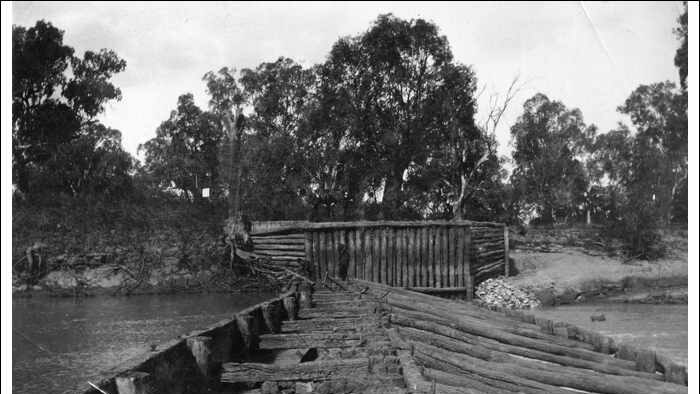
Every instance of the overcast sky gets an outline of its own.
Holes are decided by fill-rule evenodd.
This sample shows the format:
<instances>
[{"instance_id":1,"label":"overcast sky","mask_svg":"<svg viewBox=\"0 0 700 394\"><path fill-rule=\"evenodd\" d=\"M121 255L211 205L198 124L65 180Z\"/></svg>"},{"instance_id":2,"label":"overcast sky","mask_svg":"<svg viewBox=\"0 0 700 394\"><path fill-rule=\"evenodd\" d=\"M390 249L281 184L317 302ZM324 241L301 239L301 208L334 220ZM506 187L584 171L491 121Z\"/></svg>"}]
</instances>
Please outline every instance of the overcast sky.
<instances>
[{"instance_id":1,"label":"overcast sky","mask_svg":"<svg viewBox=\"0 0 700 394\"><path fill-rule=\"evenodd\" d=\"M595 123L603 132L612 129L623 117L615 110L637 85L665 80L679 82L673 59L678 43L672 31L682 10L682 2L637 4L631 3L504 4L399 4L389 3L321 5L190 4L42 4L15 2L13 8L13 23L29 27L42 18L65 31L64 42L78 51L111 48L127 61L127 69L112 79L122 90L123 100L110 104L101 118L108 126L122 130L124 147L134 155L139 144L155 136L155 128L170 115L180 94L191 92L200 106L205 107L208 99L201 77L208 71L227 66L239 69L253 67L285 55L306 66L324 61L333 43L340 37L366 31L379 14L392 13L403 18L424 18L435 22L448 39L456 60L474 67L480 86L486 85L486 92L480 100L480 108L486 108L489 94L504 92L514 76L519 75L526 85L509 110L497 132L501 154L509 153L510 127L522 109L522 103L536 92L542 92L570 107L580 107L587 123Z\"/></svg>"}]
</instances>

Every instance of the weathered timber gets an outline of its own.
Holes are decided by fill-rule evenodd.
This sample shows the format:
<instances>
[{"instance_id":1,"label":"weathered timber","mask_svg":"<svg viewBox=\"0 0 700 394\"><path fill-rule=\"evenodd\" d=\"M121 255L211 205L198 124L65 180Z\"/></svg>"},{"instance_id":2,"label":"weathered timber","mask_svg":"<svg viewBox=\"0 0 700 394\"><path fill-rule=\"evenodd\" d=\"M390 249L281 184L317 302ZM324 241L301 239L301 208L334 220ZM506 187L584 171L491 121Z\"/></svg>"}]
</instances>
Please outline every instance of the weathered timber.
<instances>
[{"instance_id":1,"label":"weathered timber","mask_svg":"<svg viewBox=\"0 0 700 394\"><path fill-rule=\"evenodd\" d=\"M423 368L423 375L428 379L435 382L454 387L459 387L467 392L489 394L507 394L514 393L514 391L507 390L489 385L480 381L464 375L460 375L430 368Z\"/></svg>"},{"instance_id":2,"label":"weathered timber","mask_svg":"<svg viewBox=\"0 0 700 394\"><path fill-rule=\"evenodd\" d=\"M149 394L151 391L152 380L150 374L144 372L133 371L120 375L115 378L115 383L118 394Z\"/></svg>"},{"instance_id":3,"label":"weathered timber","mask_svg":"<svg viewBox=\"0 0 700 394\"><path fill-rule=\"evenodd\" d=\"M487 381L493 385L498 384L497 387L506 388L511 390L516 389L520 392L528 394L542 394L546 393L557 394L571 394L571 392L561 388L511 374L494 367L495 363L490 363L478 360L468 356L443 350L432 346L421 343L414 343L414 354L420 362L429 367L450 371L459 371L488 379ZM446 364L451 367L446 369Z\"/></svg>"},{"instance_id":4,"label":"weathered timber","mask_svg":"<svg viewBox=\"0 0 700 394\"><path fill-rule=\"evenodd\" d=\"M222 367L221 381L227 383L247 382L252 383L268 381L310 381L336 379L350 376L357 377L367 376L368 372L369 362L367 358L331 360L304 362L296 365L285 365L281 366L272 364L248 363L225 363Z\"/></svg>"},{"instance_id":5,"label":"weathered timber","mask_svg":"<svg viewBox=\"0 0 700 394\"><path fill-rule=\"evenodd\" d=\"M269 332L274 333L280 332L281 328L281 319L280 302L266 302L261 305L261 310L264 322Z\"/></svg>"},{"instance_id":6,"label":"weathered timber","mask_svg":"<svg viewBox=\"0 0 700 394\"><path fill-rule=\"evenodd\" d=\"M481 374L485 374L484 369L511 377L516 377L556 387L567 387L580 390L610 394L635 394L643 392L666 393L683 393L688 391L686 387L669 383L629 376L621 376L601 374L593 371L576 370L572 368L560 367L554 371L545 369L541 366L532 368L506 362L498 362L480 361L476 358L467 355L454 352L421 343L416 343L416 350L434 357L438 357L464 370Z\"/></svg>"},{"instance_id":7,"label":"weathered timber","mask_svg":"<svg viewBox=\"0 0 700 394\"><path fill-rule=\"evenodd\" d=\"M510 276L509 250L509 229L507 225L504 225L504 242L503 240L504 249L505 275L506 277Z\"/></svg>"},{"instance_id":8,"label":"weathered timber","mask_svg":"<svg viewBox=\"0 0 700 394\"><path fill-rule=\"evenodd\" d=\"M247 352L252 352L256 350L257 342L257 337L256 326L254 318L251 314L248 313L238 314L234 317L239 331L244 342L244 347Z\"/></svg>"},{"instance_id":9,"label":"weathered timber","mask_svg":"<svg viewBox=\"0 0 700 394\"><path fill-rule=\"evenodd\" d=\"M360 311L347 311L341 310L327 311L322 311L316 310L319 308L313 308L300 311L298 317L304 319L329 318L345 318L360 317L364 316L367 312L366 310Z\"/></svg>"},{"instance_id":10,"label":"weathered timber","mask_svg":"<svg viewBox=\"0 0 700 394\"><path fill-rule=\"evenodd\" d=\"M296 332L319 331L327 330L331 331L350 330L359 330L366 327L376 326L377 324L374 320L363 317L355 317L353 318L339 318L335 319L331 318L323 318L288 321L283 322L282 327L282 332L289 333Z\"/></svg>"},{"instance_id":11,"label":"weathered timber","mask_svg":"<svg viewBox=\"0 0 700 394\"><path fill-rule=\"evenodd\" d=\"M423 287L410 287L406 289L413 291L423 293L433 294L450 293L463 293L468 289L465 287L445 287L441 288Z\"/></svg>"},{"instance_id":12,"label":"weathered timber","mask_svg":"<svg viewBox=\"0 0 700 394\"><path fill-rule=\"evenodd\" d=\"M211 367L210 362L212 351L212 338L204 336L194 336L186 339L186 343L188 348L192 354L199 369L203 376L208 377L210 374Z\"/></svg>"},{"instance_id":13,"label":"weathered timber","mask_svg":"<svg viewBox=\"0 0 700 394\"><path fill-rule=\"evenodd\" d=\"M313 307L312 290L311 286L307 283L303 283L300 287L299 296L299 303L300 307L305 308L309 308Z\"/></svg>"},{"instance_id":14,"label":"weathered timber","mask_svg":"<svg viewBox=\"0 0 700 394\"><path fill-rule=\"evenodd\" d=\"M569 357L552 355L544 352L534 351L530 349L506 345L480 337L466 335L450 328L437 326L429 330L410 328L403 328L399 331L404 337L413 341L417 341L489 361L520 363L547 370L559 371L559 366L578 368L615 375L630 376L654 380L662 380L659 375L641 372L604 363L593 362ZM426 327L425 323L417 323L414 325Z\"/></svg>"},{"instance_id":15,"label":"weathered timber","mask_svg":"<svg viewBox=\"0 0 700 394\"><path fill-rule=\"evenodd\" d=\"M296 320L298 317L298 311L296 299L294 296L288 296L283 298L283 304L286 314L288 320Z\"/></svg>"},{"instance_id":16,"label":"weathered timber","mask_svg":"<svg viewBox=\"0 0 700 394\"><path fill-rule=\"evenodd\" d=\"M263 349L279 349L302 348L339 348L360 346L361 340L359 334L353 333L333 333L324 332L315 334L298 333L290 334L265 334L260 336L259 348Z\"/></svg>"}]
</instances>

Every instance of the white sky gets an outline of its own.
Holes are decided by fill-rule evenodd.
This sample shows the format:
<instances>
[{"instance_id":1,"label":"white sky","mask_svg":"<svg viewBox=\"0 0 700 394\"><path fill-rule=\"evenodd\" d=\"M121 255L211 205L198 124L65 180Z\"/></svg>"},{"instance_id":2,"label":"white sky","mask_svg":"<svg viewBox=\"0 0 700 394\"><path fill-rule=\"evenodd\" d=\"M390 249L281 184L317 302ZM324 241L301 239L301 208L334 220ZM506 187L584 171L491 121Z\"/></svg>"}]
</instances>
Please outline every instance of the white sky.
<instances>
[{"instance_id":1,"label":"white sky","mask_svg":"<svg viewBox=\"0 0 700 394\"><path fill-rule=\"evenodd\" d=\"M16 1L13 6L13 23L29 27L42 18L65 31L64 42L81 53L89 49L110 48L127 61L127 69L112 79L122 90L123 99L108 106L102 120L106 125L122 130L124 147L135 155L138 145L155 136L155 128L170 115L180 93L193 92L197 103L205 109L208 98L201 77L208 71L227 66L239 69L253 67L281 56L289 57L306 66L322 62L337 38L366 31L379 14L391 12L402 18L424 18L435 22L447 37L457 61L474 66L480 84L488 86L479 106L485 108L489 93L504 92L514 76L519 74L526 86L511 106L497 132L501 154L509 153L510 127L522 109L522 103L538 91L583 111L585 122L597 124L601 131L612 129L623 117L615 110L637 85L665 80L679 81L673 59L678 43L672 31L682 10L682 3L594 3L584 2L561 4L453 4L413 3L406 5L390 3L316 5L194 4L43 4Z\"/></svg>"}]
</instances>

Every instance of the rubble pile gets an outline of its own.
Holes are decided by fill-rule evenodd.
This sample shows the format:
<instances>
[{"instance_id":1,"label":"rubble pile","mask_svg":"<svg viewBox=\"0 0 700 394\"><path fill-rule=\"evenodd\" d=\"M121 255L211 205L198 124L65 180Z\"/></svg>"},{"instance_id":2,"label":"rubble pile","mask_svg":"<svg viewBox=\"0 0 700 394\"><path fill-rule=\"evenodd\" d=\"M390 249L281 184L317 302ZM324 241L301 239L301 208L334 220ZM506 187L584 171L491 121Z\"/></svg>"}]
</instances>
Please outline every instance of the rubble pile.
<instances>
[{"instance_id":1,"label":"rubble pile","mask_svg":"<svg viewBox=\"0 0 700 394\"><path fill-rule=\"evenodd\" d=\"M487 305L497 307L512 309L532 309L540 306L538 299L531 293L510 285L500 278L493 278L485 281L478 285L475 295Z\"/></svg>"}]
</instances>

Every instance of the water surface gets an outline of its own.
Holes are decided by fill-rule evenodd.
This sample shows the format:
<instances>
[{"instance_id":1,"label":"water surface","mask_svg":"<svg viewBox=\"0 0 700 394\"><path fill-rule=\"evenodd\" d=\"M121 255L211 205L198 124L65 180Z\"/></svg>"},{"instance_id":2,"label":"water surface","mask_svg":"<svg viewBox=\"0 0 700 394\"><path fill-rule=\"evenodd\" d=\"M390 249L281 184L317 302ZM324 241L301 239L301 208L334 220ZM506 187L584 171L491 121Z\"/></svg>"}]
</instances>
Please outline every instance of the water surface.
<instances>
[{"instance_id":1,"label":"water surface","mask_svg":"<svg viewBox=\"0 0 700 394\"><path fill-rule=\"evenodd\" d=\"M14 393L67 393L79 388L88 389L87 381L95 378L99 373L143 352L150 352L150 345L166 342L190 331L202 328L224 319L231 318L234 313L273 296L272 294L249 295L215 294L149 295L125 297L93 297L81 299L39 297L13 299L12 334L12 384Z\"/></svg>"},{"instance_id":2,"label":"water surface","mask_svg":"<svg viewBox=\"0 0 700 394\"><path fill-rule=\"evenodd\" d=\"M632 304L622 303L601 303L597 304L565 305L539 310L534 313L556 321L567 322L586 329L590 329L611 337L617 342L626 343L638 347L653 349L666 355L675 361L687 365L688 351L688 304L681 305ZM606 321L591 321L590 316L605 314Z\"/></svg>"}]
</instances>

